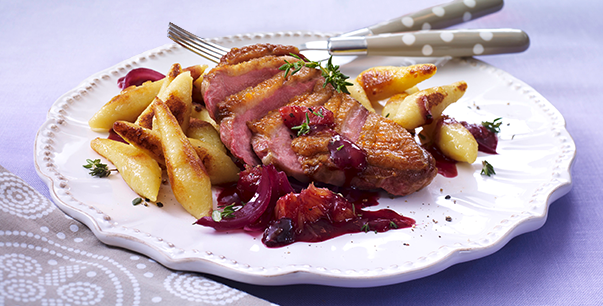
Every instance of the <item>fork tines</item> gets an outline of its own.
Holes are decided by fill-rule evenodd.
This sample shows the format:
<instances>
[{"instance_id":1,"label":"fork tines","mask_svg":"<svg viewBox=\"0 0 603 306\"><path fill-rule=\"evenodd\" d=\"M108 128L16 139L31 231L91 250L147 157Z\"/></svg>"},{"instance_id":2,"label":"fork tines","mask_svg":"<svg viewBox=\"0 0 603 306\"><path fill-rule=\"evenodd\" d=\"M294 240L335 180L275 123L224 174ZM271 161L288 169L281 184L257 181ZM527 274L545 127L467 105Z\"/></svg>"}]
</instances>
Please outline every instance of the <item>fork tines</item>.
<instances>
[{"instance_id":1,"label":"fork tines","mask_svg":"<svg viewBox=\"0 0 603 306\"><path fill-rule=\"evenodd\" d=\"M168 32L168 37L178 44L214 62L218 63L221 57L227 53L229 49L206 40L193 34L170 22Z\"/></svg>"}]
</instances>

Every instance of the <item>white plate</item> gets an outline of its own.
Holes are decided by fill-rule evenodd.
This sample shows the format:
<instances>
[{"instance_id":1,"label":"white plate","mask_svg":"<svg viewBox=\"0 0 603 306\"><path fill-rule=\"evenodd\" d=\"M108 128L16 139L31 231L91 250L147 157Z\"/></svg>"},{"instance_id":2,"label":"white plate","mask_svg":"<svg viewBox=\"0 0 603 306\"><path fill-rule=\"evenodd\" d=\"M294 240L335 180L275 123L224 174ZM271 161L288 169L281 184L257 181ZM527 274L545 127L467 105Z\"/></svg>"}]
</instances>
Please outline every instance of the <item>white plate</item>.
<instances>
[{"instance_id":1,"label":"white plate","mask_svg":"<svg viewBox=\"0 0 603 306\"><path fill-rule=\"evenodd\" d=\"M102 242L142 253L173 269L203 272L243 282L265 285L277 285L307 283L351 287L370 287L402 282L434 274L454 264L486 256L500 249L514 236L542 227L546 219L549 204L568 192L571 187L570 169L575 155L575 144L566 129L563 117L546 99L525 83L494 67L473 59L440 60L438 73L431 79L419 85L423 88L465 80L468 84L468 90L462 99L447 109L446 113L458 119L476 123L502 117L503 123L497 155L480 154L476 163L458 165L459 177L447 178L438 175L429 187L413 195L394 199L382 198L377 208L388 207L416 220L416 228L395 230L384 233L362 233L346 235L320 243L295 243L284 248L270 249L261 244L260 237L244 233L216 233L213 229L191 225L195 220L176 203L170 191L164 188L160 199L166 207L134 206L130 203L136 196L117 174L105 179L92 178L82 166L87 158L100 158L89 146L90 139L107 136L88 129L87 121L102 105L119 92L116 81L133 68L146 67L165 72L175 62L185 66L209 62L178 46L166 45L134 57L90 77L57 100L50 109L47 120L40 128L35 143L35 164L40 177L48 184L53 199L62 210L86 224ZM261 42L295 44L308 40L324 39L328 34L293 32L238 35L213 40L227 46L237 46ZM342 66L343 72L353 76L370 66L410 64L418 59L376 57L357 59ZM481 162L484 158L494 166L497 175L490 177L480 176Z\"/></svg>"}]
</instances>

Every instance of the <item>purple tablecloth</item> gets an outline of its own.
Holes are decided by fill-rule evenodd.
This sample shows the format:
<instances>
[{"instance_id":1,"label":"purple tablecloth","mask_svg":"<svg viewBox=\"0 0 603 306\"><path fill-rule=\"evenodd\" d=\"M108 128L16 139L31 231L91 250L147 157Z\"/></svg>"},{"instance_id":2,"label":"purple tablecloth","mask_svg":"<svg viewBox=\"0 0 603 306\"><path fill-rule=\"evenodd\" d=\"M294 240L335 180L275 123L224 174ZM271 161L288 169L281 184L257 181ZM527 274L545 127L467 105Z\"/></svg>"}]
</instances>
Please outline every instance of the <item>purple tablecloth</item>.
<instances>
[{"instance_id":1,"label":"purple tablecloth","mask_svg":"<svg viewBox=\"0 0 603 306\"><path fill-rule=\"evenodd\" d=\"M600 152L603 148L598 124L603 108L597 101L603 63L599 56L603 51L602 19L603 1L523 1L513 0L506 3L502 11L458 26L472 28L521 28L531 36L531 46L525 53L510 55L486 56L478 58L504 70L529 84L548 99L565 117L568 129L576 143L578 153L573 168L573 189L551 205L547 222L541 229L514 238L499 251L487 257L453 266L435 275L400 284L366 289L352 289L307 285L267 287L244 284L209 276L214 280L274 303L286 305L351 305L426 305L439 304L498 305L603 304L603 249L601 221L603 217ZM33 160L33 145L37 130L44 121L47 111L56 99L92 74L145 51L170 42L166 36L167 25L170 21L206 37L218 37L240 33L297 30L342 33L443 2L441 1L306 1L273 3L269 1L90 1L6 1L0 2L0 113L0 164L49 199L48 189L36 173ZM5 284L9 273L0 270L0 284ZM1 299L7 306L13 300ZM167 304L171 302L165 298L161 302Z\"/></svg>"}]
</instances>

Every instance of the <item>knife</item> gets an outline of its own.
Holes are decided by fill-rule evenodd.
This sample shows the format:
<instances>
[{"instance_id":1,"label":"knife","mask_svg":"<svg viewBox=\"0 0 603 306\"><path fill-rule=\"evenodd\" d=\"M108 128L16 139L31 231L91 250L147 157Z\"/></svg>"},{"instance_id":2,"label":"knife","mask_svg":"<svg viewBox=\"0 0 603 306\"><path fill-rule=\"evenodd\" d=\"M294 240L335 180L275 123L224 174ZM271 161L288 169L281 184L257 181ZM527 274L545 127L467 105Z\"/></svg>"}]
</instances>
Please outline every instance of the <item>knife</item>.
<instances>
[{"instance_id":1,"label":"knife","mask_svg":"<svg viewBox=\"0 0 603 306\"><path fill-rule=\"evenodd\" d=\"M345 37L368 36L380 34L423 30L440 29L471 20L499 11L503 6L503 0L456 0L448 3L428 8L367 27L342 34L336 37ZM329 41L311 41L300 45L300 50L329 50Z\"/></svg>"},{"instance_id":2,"label":"knife","mask_svg":"<svg viewBox=\"0 0 603 306\"><path fill-rule=\"evenodd\" d=\"M446 56L458 57L493 54L514 53L525 51L530 45L529 37L524 31L516 29L464 29L462 30L444 30L422 31L391 34L384 34L361 37L335 37L328 40L327 49L331 55L359 55L382 56L409 56L414 57L431 56L435 57Z\"/></svg>"}]
</instances>

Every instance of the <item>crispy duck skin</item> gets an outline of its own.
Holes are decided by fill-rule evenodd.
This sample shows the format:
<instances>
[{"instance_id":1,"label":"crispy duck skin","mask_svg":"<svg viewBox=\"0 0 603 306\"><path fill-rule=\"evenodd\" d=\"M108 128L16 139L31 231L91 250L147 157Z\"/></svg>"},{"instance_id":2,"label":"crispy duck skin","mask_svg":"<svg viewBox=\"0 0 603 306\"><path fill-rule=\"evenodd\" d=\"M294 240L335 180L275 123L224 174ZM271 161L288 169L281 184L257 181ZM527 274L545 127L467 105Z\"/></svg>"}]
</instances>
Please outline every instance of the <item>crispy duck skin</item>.
<instances>
[{"instance_id":1,"label":"crispy duck skin","mask_svg":"<svg viewBox=\"0 0 603 306\"><path fill-rule=\"evenodd\" d=\"M336 93L331 85L323 86L324 80L319 70L304 68L295 74L285 77L282 71L267 77L235 93L218 93L225 97L214 101L216 112L212 116L220 125L220 136L233 155L248 164L273 164L288 175L302 181L312 180L339 186L346 185L367 190L380 188L394 195L407 195L428 185L437 174L434 158L416 142L408 131L392 121L369 111L347 94ZM278 52L283 53L291 48L278 48L273 45L249 47L248 52L239 49L226 55L224 60L205 77L203 89L206 93L216 88L217 93L225 87L213 78L227 70L236 77L251 78L250 71L263 69L262 63L267 63L277 58L284 61L287 55L277 56ZM335 122L330 129L299 136L284 125L279 108L286 105L323 106L334 113ZM334 133L344 136L366 152L367 166L355 172L341 170L331 160L328 146ZM248 71L238 74L232 71Z\"/></svg>"},{"instance_id":2,"label":"crispy duck skin","mask_svg":"<svg viewBox=\"0 0 603 306\"><path fill-rule=\"evenodd\" d=\"M280 56L294 54L299 55L299 49L294 46L283 45L267 44L256 44L238 48L233 48L224 56L220 60L219 66L228 65L234 65L257 58L268 56Z\"/></svg>"}]
</instances>

